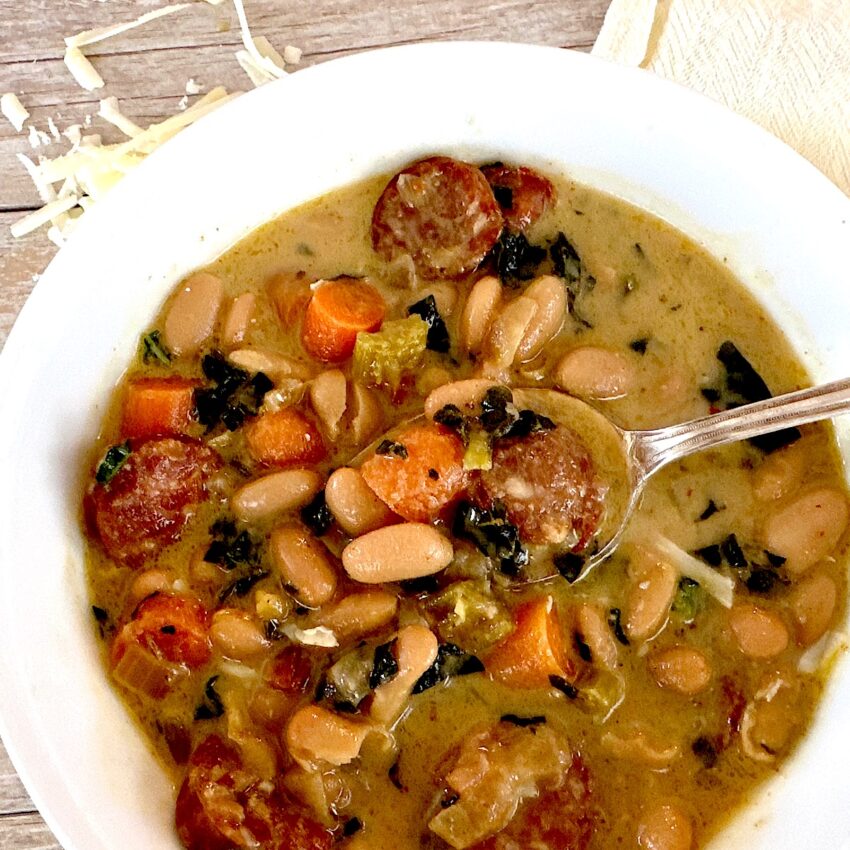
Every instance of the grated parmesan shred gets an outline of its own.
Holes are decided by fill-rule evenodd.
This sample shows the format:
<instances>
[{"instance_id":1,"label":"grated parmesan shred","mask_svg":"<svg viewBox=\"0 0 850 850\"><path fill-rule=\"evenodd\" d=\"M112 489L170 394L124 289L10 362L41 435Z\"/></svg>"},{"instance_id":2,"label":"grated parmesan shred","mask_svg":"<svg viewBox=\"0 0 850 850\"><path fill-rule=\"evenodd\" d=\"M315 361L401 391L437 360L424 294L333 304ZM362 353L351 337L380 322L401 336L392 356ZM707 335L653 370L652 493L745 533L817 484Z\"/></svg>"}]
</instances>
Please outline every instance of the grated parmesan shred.
<instances>
[{"instance_id":1,"label":"grated parmesan shred","mask_svg":"<svg viewBox=\"0 0 850 850\"><path fill-rule=\"evenodd\" d=\"M48 133L29 124L28 139L32 148L51 145L64 137L71 146L65 153L52 158L40 157L38 163L20 153L17 157L30 176L44 205L11 226L12 236L20 237L48 224L47 237L58 246L63 245L86 211L154 150L183 129L241 93L230 93L218 85L189 107L189 95L201 94L203 86L191 77L185 84L185 94L179 102L177 114L143 129L122 113L116 96L100 100L98 116L116 127L129 138L125 142L104 145L99 134L83 132L92 125L91 114L60 131L51 117L47 120ZM133 20L83 31L65 38L65 64L77 83L88 92L103 87L105 82L81 49L194 5L190 3L176 3L153 10ZM288 44L281 55L264 35L252 38L242 0L232 0L239 22L244 49L238 50L235 57L256 87L287 75L285 65L301 62L301 50ZM3 114L20 133L30 115L13 93L7 93L0 100ZM332 640L333 635L307 634L307 639ZM208 5L219 6L224 0L205 0Z\"/></svg>"},{"instance_id":2,"label":"grated parmesan shred","mask_svg":"<svg viewBox=\"0 0 850 850\"><path fill-rule=\"evenodd\" d=\"M9 92L0 96L0 110L17 132L22 132L24 122L30 117L30 113L26 109L18 98L14 93Z\"/></svg>"}]
</instances>

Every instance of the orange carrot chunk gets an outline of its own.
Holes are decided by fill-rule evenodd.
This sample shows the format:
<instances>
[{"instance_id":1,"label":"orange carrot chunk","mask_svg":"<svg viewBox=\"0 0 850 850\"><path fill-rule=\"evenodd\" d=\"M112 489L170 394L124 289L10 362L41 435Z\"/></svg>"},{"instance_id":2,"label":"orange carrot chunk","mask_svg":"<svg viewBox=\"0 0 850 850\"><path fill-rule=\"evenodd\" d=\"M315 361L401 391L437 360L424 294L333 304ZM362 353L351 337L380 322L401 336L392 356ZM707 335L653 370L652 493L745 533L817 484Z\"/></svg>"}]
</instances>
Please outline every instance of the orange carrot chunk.
<instances>
[{"instance_id":1,"label":"orange carrot chunk","mask_svg":"<svg viewBox=\"0 0 850 850\"><path fill-rule=\"evenodd\" d=\"M458 500L467 487L469 474L463 468L464 447L458 436L444 427L432 424L410 426L394 440L379 448L384 453L377 453L361 465L361 475L376 495L396 513L409 521L430 522L437 518L444 510Z\"/></svg>"},{"instance_id":2,"label":"orange carrot chunk","mask_svg":"<svg viewBox=\"0 0 850 850\"><path fill-rule=\"evenodd\" d=\"M492 678L510 687L527 689L550 687L550 676L556 676L571 682L576 679L576 665L568 653L563 629L551 596L545 596L523 603L514 612L515 630L496 645L485 660L485 669Z\"/></svg>"},{"instance_id":3,"label":"orange carrot chunk","mask_svg":"<svg viewBox=\"0 0 850 850\"><path fill-rule=\"evenodd\" d=\"M315 290L307 306L302 327L301 338L305 350L313 357L323 362L340 362L352 355L358 332L372 332L380 329L386 310L386 305L379 291L369 283L351 278L340 278L322 284Z\"/></svg>"},{"instance_id":4,"label":"orange carrot chunk","mask_svg":"<svg viewBox=\"0 0 850 850\"><path fill-rule=\"evenodd\" d=\"M244 431L249 452L256 461L265 465L283 468L311 464L322 460L327 452L324 442L316 425L303 414L294 408L288 407L278 411L263 414L247 426Z\"/></svg>"},{"instance_id":5,"label":"orange carrot chunk","mask_svg":"<svg viewBox=\"0 0 850 850\"><path fill-rule=\"evenodd\" d=\"M193 420L194 403L193 395L197 382L177 377L163 378L141 378L130 381L127 388L122 413L122 435L128 438L141 439L165 436L186 435Z\"/></svg>"}]
</instances>

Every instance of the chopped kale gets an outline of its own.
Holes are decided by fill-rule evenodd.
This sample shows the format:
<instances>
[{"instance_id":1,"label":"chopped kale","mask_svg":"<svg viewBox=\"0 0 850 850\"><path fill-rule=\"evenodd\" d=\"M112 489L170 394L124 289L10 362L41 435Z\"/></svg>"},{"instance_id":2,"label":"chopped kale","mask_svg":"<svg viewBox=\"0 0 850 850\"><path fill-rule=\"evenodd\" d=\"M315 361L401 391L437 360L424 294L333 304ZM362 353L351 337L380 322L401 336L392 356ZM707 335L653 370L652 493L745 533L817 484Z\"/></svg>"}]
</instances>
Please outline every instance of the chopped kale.
<instances>
[{"instance_id":1,"label":"chopped kale","mask_svg":"<svg viewBox=\"0 0 850 850\"><path fill-rule=\"evenodd\" d=\"M698 518L699 521L705 521L720 510L720 509L714 501L715 500L710 499L706 507L703 511Z\"/></svg>"},{"instance_id":2,"label":"chopped kale","mask_svg":"<svg viewBox=\"0 0 850 850\"><path fill-rule=\"evenodd\" d=\"M397 457L403 459L408 459L408 450L402 443L384 438L380 443L375 450L376 455Z\"/></svg>"},{"instance_id":3,"label":"chopped kale","mask_svg":"<svg viewBox=\"0 0 850 850\"><path fill-rule=\"evenodd\" d=\"M757 567L752 570L745 583L747 588L753 593L762 594L769 594L779 580L778 576L773 570Z\"/></svg>"},{"instance_id":4,"label":"chopped kale","mask_svg":"<svg viewBox=\"0 0 850 850\"><path fill-rule=\"evenodd\" d=\"M438 471L433 468L428 468L428 475L431 480L439 480L440 476Z\"/></svg>"},{"instance_id":5,"label":"chopped kale","mask_svg":"<svg viewBox=\"0 0 850 850\"><path fill-rule=\"evenodd\" d=\"M213 351L203 357L201 365L204 376L214 385L195 390L194 399L198 421L210 431L220 423L228 430L233 431L240 427L247 417L257 415L265 394L273 388L273 384L267 376L260 372L252 376L246 371L231 365L219 351Z\"/></svg>"},{"instance_id":6,"label":"chopped kale","mask_svg":"<svg viewBox=\"0 0 850 850\"><path fill-rule=\"evenodd\" d=\"M682 577L679 582L672 608L682 619L686 623L692 623L705 605L705 592L697 582L687 577Z\"/></svg>"},{"instance_id":7,"label":"chopped kale","mask_svg":"<svg viewBox=\"0 0 850 850\"><path fill-rule=\"evenodd\" d=\"M169 624L167 625L162 625L159 630L161 634L172 635L176 634L176 626Z\"/></svg>"},{"instance_id":8,"label":"chopped kale","mask_svg":"<svg viewBox=\"0 0 850 850\"><path fill-rule=\"evenodd\" d=\"M633 340L629 343L629 347L635 352L641 355L645 355L650 338L644 337Z\"/></svg>"},{"instance_id":9,"label":"chopped kale","mask_svg":"<svg viewBox=\"0 0 850 850\"><path fill-rule=\"evenodd\" d=\"M256 565L259 561L258 545L247 531L237 532L235 525L230 520L225 520L214 523L210 530L215 539L211 543L204 555L204 561L218 565L230 570L241 564Z\"/></svg>"},{"instance_id":10,"label":"chopped kale","mask_svg":"<svg viewBox=\"0 0 850 850\"><path fill-rule=\"evenodd\" d=\"M722 393L716 389L708 387L703 387L700 391L705 400L712 404L720 401Z\"/></svg>"},{"instance_id":11,"label":"chopped kale","mask_svg":"<svg viewBox=\"0 0 850 850\"><path fill-rule=\"evenodd\" d=\"M626 646L630 646L630 641L623 630L621 622L621 610L618 608L611 608L608 613L608 623L612 630L617 640L622 644Z\"/></svg>"},{"instance_id":12,"label":"chopped kale","mask_svg":"<svg viewBox=\"0 0 850 850\"><path fill-rule=\"evenodd\" d=\"M196 708L194 714L194 720L204 720L213 719L222 716L224 712L224 706L220 696L216 691L215 686L218 676L214 676L207 680L204 690L203 700Z\"/></svg>"},{"instance_id":13,"label":"chopped kale","mask_svg":"<svg viewBox=\"0 0 850 850\"><path fill-rule=\"evenodd\" d=\"M564 578L571 584L577 580L580 575L585 563L585 557L575 552L563 552L555 555L553 559L554 565L560 575Z\"/></svg>"},{"instance_id":14,"label":"chopped kale","mask_svg":"<svg viewBox=\"0 0 850 850\"><path fill-rule=\"evenodd\" d=\"M696 550L692 553L699 559L711 566L716 568L721 566L723 562L723 557L719 544L713 544Z\"/></svg>"},{"instance_id":15,"label":"chopped kale","mask_svg":"<svg viewBox=\"0 0 850 850\"><path fill-rule=\"evenodd\" d=\"M735 533L728 536L720 545L720 550L723 558L729 566L737 569L741 569L747 566L748 562L738 542Z\"/></svg>"},{"instance_id":16,"label":"chopped kale","mask_svg":"<svg viewBox=\"0 0 850 850\"><path fill-rule=\"evenodd\" d=\"M426 347L430 350L440 353L448 353L450 346L450 340L446 325L438 310L434 295L428 295L427 297L415 303L408 308L408 315L417 315L427 323L428 327Z\"/></svg>"},{"instance_id":17,"label":"chopped kale","mask_svg":"<svg viewBox=\"0 0 850 850\"><path fill-rule=\"evenodd\" d=\"M535 276L539 265L546 258L546 250L539 246L532 245L522 233L514 233L506 229L502 233L492 252L499 278L507 285L516 285L517 281L529 280Z\"/></svg>"},{"instance_id":18,"label":"chopped kale","mask_svg":"<svg viewBox=\"0 0 850 850\"><path fill-rule=\"evenodd\" d=\"M724 386L720 392L718 400L725 401L723 408L728 409L770 398L771 392L763 379L733 343L728 340L723 342L717 352L717 358L723 365L725 372ZM796 428L786 428L775 432L751 438L748 442L765 453L769 453L792 443L800 438L801 432Z\"/></svg>"},{"instance_id":19,"label":"chopped kale","mask_svg":"<svg viewBox=\"0 0 850 850\"><path fill-rule=\"evenodd\" d=\"M578 689L561 676L555 675L549 675L549 681L551 686L565 695L568 699L573 700L578 697Z\"/></svg>"},{"instance_id":20,"label":"chopped kale","mask_svg":"<svg viewBox=\"0 0 850 850\"><path fill-rule=\"evenodd\" d=\"M108 612L101 607L94 605L91 606L92 613L95 619L99 624L103 624L107 622L109 618Z\"/></svg>"},{"instance_id":21,"label":"chopped kale","mask_svg":"<svg viewBox=\"0 0 850 850\"><path fill-rule=\"evenodd\" d=\"M784 565L787 559L783 556L778 555L766 550L765 551L765 555L767 559L771 566L776 567L780 567Z\"/></svg>"},{"instance_id":22,"label":"chopped kale","mask_svg":"<svg viewBox=\"0 0 850 850\"><path fill-rule=\"evenodd\" d=\"M405 594L413 596L417 596L436 592L440 587L439 577L434 574L412 579L405 580L400 583L402 589Z\"/></svg>"},{"instance_id":23,"label":"chopped kale","mask_svg":"<svg viewBox=\"0 0 850 850\"><path fill-rule=\"evenodd\" d=\"M342 830L342 836L349 837L355 834L363 828L363 822L356 816L348 819L344 824Z\"/></svg>"},{"instance_id":24,"label":"chopped kale","mask_svg":"<svg viewBox=\"0 0 850 850\"><path fill-rule=\"evenodd\" d=\"M421 693L454 676L460 676L483 672L484 667L481 661L475 656L466 652L454 643L444 643L439 646L437 656L434 662L420 677L414 686L412 693L415 695Z\"/></svg>"},{"instance_id":25,"label":"chopped kale","mask_svg":"<svg viewBox=\"0 0 850 850\"><path fill-rule=\"evenodd\" d=\"M447 809L456 804L460 799L460 795L456 793L446 790L440 800L439 804L442 809Z\"/></svg>"},{"instance_id":26,"label":"chopped kale","mask_svg":"<svg viewBox=\"0 0 850 850\"><path fill-rule=\"evenodd\" d=\"M523 438L539 432L553 430L556 426L554 422L549 418L530 409L524 409L519 411L518 415L509 426L502 436L504 438Z\"/></svg>"},{"instance_id":27,"label":"chopped kale","mask_svg":"<svg viewBox=\"0 0 850 850\"><path fill-rule=\"evenodd\" d=\"M458 506L453 526L454 535L471 540L483 554L498 560L501 571L507 575L517 576L522 568L528 564L529 556L520 539L518 529L507 520L504 506L495 503L490 511L463 500Z\"/></svg>"},{"instance_id":28,"label":"chopped kale","mask_svg":"<svg viewBox=\"0 0 850 850\"><path fill-rule=\"evenodd\" d=\"M300 516L305 525L318 537L320 537L327 533L333 522L333 517L331 512L327 505L325 495L325 491L321 490L308 504L301 509Z\"/></svg>"},{"instance_id":29,"label":"chopped kale","mask_svg":"<svg viewBox=\"0 0 850 850\"><path fill-rule=\"evenodd\" d=\"M488 434L497 435L504 432L511 424L515 416L514 412L507 408L513 403L513 394L508 387L501 385L496 385L487 390L481 402L481 414L479 418L481 425Z\"/></svg>"},{"instance_id":30,"label":"chopped kale","mask_svg":"<svg viewBox=\"0 0 850 850\"><path fill-rule=\"evenodd\" d=\"M701 761L705 768L710 769L716 765L718 760L718 753L717 748L713 742L706 736L699 736L692 744L692 750L695 756Z\"/></svg>"},{"instance_id":31,"label":"chopped kale","mask_svg":"<svg viewBox=\"0 0 850 850\"><path fill-rule=\"evenodd\" d=\"M269 575L269 571L261 570L251 572L231 582L223 589L219 595L219 601L223 602L232 596L243 597L260 581Z\"/></svg>"},{"instance_id":32,"label":"chopped kale","mask_svg":"<svg viewBox=\"0 0 850 850\"><path fill-rule=\"evenodd\" d=\"M401 780L400 775L400 767L399 762L397 759L388 770L388 777L393 785L399 790L406 790L406 789Z\"/></svg>"},{"instance_id":33,"label":"chopped kale","mask_svg":"<svg viewBox=\"0 0 850 850\"><path fill-rule=\"evenodd\" d=\"M171 361L171 355L161 341L159 330L154 330L142 337L141 354L142 361L146 364L154 362L158 362L163 365L169 365Z\"/></svg>"},{"instance_id":34,"label":"chopped kale","mask_svg":"<svg viewBox=\"0 0 850 850\"><path fill-rule=\"evenodd\" d=\"M549 252L555 275L565 280L574 282L578 281L581 275L581 262L578 253L563 232L559 232L557 238L549 247Z\"/></svg>"},{"instance_id":35,"label":"chopped kale","mask_svg":"<svg viewBox=\"0 0 850 850\"><path fill-rule=\"evenodd\" d=\"M580 632L576 631L573 634L573 639L576 650L580 658L587 663L592 663L592 653L590 647L584 640L583 636Z\"/></svg>"},{"instance_id":36,"label":"chopped kale","mask_svg":"<svg viewBox=\"0 0 850 850\"><path fill-rule=\"evenodd\" d=\"M283 631L284 622L276 618L272 618L264 622L264 630L266 637L270 640L274 641L283 639L285 635Z\"/></svg>"},{"instance_id":37,"label":"chopped kale","mask_svg":"<svg viewBox=\"0 0 850 850\"><path fill-rule=\"evenodd\" d=\"M369 688L373 690L379 686L393 679L399 673L399 668L398 663L393 651L396 639L375 648L373 665L368 680Z\"/></svg>"},{"instance_id":38,"label":"chopped kale","mask_svg":"<svg viewBox=\"0 0 850 850\"><path fill-rule=\"evenodd\" d=\"M110 447L98 467L95 476L97 482L104 485L109 483L120 470L130 456L132 450L129 441L125 441L124 443Z\"/></svg>"},{"instance_id":39,"label":"chopped kale","mask_svg":"<svg viewBox=\"0 0 850 850\"><path fill-rule=\"evenodd\" d=\"M500 720L517 726L522 728L540 725L546 723L546 717L542 715L526 716L520 716L512 713L508 713L501 716Z\"/></svg>"},{"instance_id":40,"label":"chopped kale","mask_svg":"<svg viewBox=\"0 0 850 850\"><path fill-rule=\"evenodd\" d=\"M462 412L456 405L449 404L437 411L433 418L436 423L455 431L465 444L468 440L469 426L469 421Z\"/></svg>"}]
</instances>

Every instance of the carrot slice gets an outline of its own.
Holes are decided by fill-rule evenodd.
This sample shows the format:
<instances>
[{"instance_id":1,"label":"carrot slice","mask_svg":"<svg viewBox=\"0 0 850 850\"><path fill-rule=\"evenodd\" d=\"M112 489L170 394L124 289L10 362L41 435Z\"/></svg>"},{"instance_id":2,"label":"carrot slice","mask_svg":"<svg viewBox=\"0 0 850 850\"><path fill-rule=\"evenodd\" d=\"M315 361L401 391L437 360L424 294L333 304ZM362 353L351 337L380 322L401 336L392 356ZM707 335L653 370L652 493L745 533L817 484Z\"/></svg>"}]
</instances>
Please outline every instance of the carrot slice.
<instances>
[{"instance_id":1,"label":"carrot slice","mask_svg":"<svg viewBox=\"0 0 850 850\"><path fill-rule=\"evenodd\" d=\"M288 467L315 463L323 459L327 452L324 442L316 425L303 414L294 408L288 407L275 412L266 413L261 415L244 429L248 449L254 459L265 465L279 467Z\"/></svg>"},{"instance_id":2,"label":"carrot slice","mask_svg":"<svg viewBox=\"0 0 850 850\"><path fill-rule=\"evenodd\" d=\"M510 687L527 689L550 686L550 676L557 676L570 682L574 681L577 673L576 665L568 653L564 632L551 596L537 598L519 605L514 614L515 630L495 646L485 661L485 669L492 678Z\"/></svg>"},{"instance_id":3,"label":"carrot slice","mask_svg":"<svg viewBox=\"0 0 850 850\"><path fill-rule=\"evenodd\" d=\"M380 329L386 310L386 305L379 291L369 283L351 278L341 278L321 284L314 292L307 306L301 333L302 344L310 355L323 362L339 362L349 357L353 352L358 332L372 332Z\"/></svg>"},{"instance_id":4,"label":"carrot slice","mask_svg":"<svg viewBox=\"0 0 850 850\"><path fill-rule=\"evenodd\" d=\"M154 437L182 435L187 434L193 421L194 402L193 395L197 382L179 377L163 378L143 378L132 380L128 385L122 412L122 434L128 438L146 439Z\"/></svg>"},{"instance_id":5,"label":"carrot slice","mask_svg":"<svg viewBox=\"0 0 850 850\"><path fill-rule=\"evenodd\" d=\"M367 484L384 503L406 520L420 522L431 522L458 500L468 485L468 474L463 467L464 447L458 436L444 427L433 424L413 425L401 433L384 454L376 454L361 465L361 473Z\"/></svg>"}]
</instances>

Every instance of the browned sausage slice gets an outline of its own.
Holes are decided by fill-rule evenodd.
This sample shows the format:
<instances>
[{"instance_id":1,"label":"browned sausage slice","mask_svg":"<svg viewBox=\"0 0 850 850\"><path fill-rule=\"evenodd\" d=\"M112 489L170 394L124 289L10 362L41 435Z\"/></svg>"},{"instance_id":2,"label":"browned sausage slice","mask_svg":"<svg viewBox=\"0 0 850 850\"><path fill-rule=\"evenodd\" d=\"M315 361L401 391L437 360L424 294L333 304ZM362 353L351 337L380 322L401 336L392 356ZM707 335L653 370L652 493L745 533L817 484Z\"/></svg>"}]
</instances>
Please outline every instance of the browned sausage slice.
<instances>
[{"instance_id":1,"label":"browned sausage slice","mask_svg":"<svg viewBox=\"0 0 850 850\"><path fill-rule=\"evenodd\" d=\"M394 176L385 188L374 209L372 220L372 244L377 254L389 261L406 254L410 256L419 275L424 278L458 278L475 269L498 239L503 225L502 215L492 191L480 168L446 157L431 157L412 164Z\"/></svg>"},{"instance_id":2,"label":"browned sausage slice","mask_svg":"<svg viewBox=\"0 0 850 850\"><path fill-rule=\"evenodd\" d=\"M199 443L168 438L148 441L135 446L127 461L107 485L96 484L90 495L90 505L96 530L108 554L114 559L132 567L137 567L147 558L156 556L163 547L177 540L183 528L197 506L208 499L206 483L212 473L221 467L221 459L217 453Z\"/></svg>"},{"instance_id":3,"label":"browned sausage slice","mask_svg":"<svg viewBox=\"0 0 850 850\"><path fill-rule=\"evenodd\" d=\"M501 163L483 167L482 171L488 181L501 208L506 227L514 231L524 231L540 218L553 202L555 197L554 185L546 178L529 168L509 166Z\"/></svg>"},{"instance_id":4,"label":"browned sausage slice","mask_svg":"<svg viewBox=\"0 0 850 850\"><path fill-rule=\"evenodd\" d=\"M504 503L509 521L517 526L523 542L564 544L578 552L585 547L599 526L602 514L603 487L598 480L592 455L580 437L569 428L559 425L553 430L497 442L494 448L492 469L481 473L479 481L479 498L488 509L496 502Z\"/></svg>"}]
</instances>

